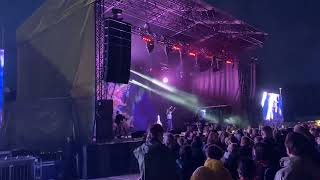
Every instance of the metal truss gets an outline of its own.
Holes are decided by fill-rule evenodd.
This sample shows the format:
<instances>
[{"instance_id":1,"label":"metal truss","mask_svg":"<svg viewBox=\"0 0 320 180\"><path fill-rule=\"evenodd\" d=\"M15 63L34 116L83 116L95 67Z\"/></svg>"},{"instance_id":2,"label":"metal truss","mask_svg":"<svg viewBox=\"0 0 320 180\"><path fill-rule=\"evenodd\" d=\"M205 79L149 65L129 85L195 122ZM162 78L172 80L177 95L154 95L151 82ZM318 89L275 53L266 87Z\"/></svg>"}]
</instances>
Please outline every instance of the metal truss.
<instances>
[{"instance_id":1,"label":"metal truss","mask_svg":"<svg viewBox=\"0 0 320 180\"><path fill-rule=\"evenodd\" d=\"M95 70L96 75L95 76L96 100L103 100L107 98L107 91L106 93L107 88L105 88L106 84L104 80L103 81L104 73L104 22L103 13L105 9L104 8L103 3L104 5L104 0L98 0L100 1L96 1L95 8L95 34L95 38L96 46L95 44L96 55L96 59L95 63L96 71Z\"/></svg>"},{"instance_id":2,"label":"metal truss","mask_svg":"<svg viewBox=\"0 0 320 180\"><path fill-rule=\"evenodd\" d=\"M124 19L132 25L132 33L140 35L147 34L152 35L155 40L166 45L170 45L179 43L194 50L194 47L206 52L213 52L217 56L217 51L222 53L218 56L226 56L225 52L234 49L241 49L261 47L267 34L259 30L240 20L236 19L230 15L210 5L205 5L198 0L97 0L95 9L96 23L96 100L107 99L107 86L104 80L104 19L112 15L111 11L114 7L123 10ZM145 23L150 26L150 30L146 31L144 27Z\"/></svg>"},{"instance_id":3,"label":"metal truss","mask_svg":"<svg viewBox=\"0 0 320 180\"><path fill-rule=\"evenodd\" d=\"M141 28L144 23L150 24L152 28L152 33L159 37L165 37L166 40L171 41L178 41L188 43L200 42L212 39L217 36L225 36L233 40L238 39L247 43L247 46L261 46L265 37L267 34L258 30L247 24L218 9L211 6L210 7L202 5L194 0L108 0L103 3L105 9L104 14L107 15L112 8L118 8L123 10L125 16L131 21L130 23L134 26L137 33L142 32Z\"/></svg>"}]
</instances>

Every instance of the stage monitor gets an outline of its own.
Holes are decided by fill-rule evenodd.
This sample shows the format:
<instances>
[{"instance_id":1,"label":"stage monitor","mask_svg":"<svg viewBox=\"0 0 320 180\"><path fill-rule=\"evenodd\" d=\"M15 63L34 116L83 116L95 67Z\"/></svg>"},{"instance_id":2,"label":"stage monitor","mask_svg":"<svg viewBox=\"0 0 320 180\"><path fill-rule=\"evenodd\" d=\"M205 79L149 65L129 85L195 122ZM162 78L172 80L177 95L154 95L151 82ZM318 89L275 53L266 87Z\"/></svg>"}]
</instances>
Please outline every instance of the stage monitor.
<instances>
[{"instance_id":1,"label":"stage monitor","mask_svg":"<svg viewBox=\"0 0 320 180\"><path fill-rule=\"evenodd\" d=\"M266 122L272 123L276 123L283 122L283 115L282 102L282 98L280 95L280 94L265 92L263 92L261 103L263 119Z\"/></svg>"},{"instance_id":2,"label":"stage monitor","mask_svg":"<svg viewBox=\"0 0 320 180\"><path fill-rule=\"evenodd\" d=\"M4 99L3 92L4 76L4 50L2 49L0 49L0 130L2 126L2 122L3 116L2 118L3 110L3 103Z\"/></svg>"}]
</instances>

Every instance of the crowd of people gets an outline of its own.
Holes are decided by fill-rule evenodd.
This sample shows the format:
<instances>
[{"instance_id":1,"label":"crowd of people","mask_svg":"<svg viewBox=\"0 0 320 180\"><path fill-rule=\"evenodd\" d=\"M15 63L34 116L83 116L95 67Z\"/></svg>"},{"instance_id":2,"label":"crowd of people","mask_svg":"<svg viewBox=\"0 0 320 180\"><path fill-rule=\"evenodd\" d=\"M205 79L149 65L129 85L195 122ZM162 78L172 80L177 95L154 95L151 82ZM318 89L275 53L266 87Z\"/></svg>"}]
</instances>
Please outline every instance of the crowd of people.
<instances>
[{"instance_id":1,"label":"crowd of people","mask_svg":"<svg viewBox=\"0 0 320 180\"><path fill-rule=\"evenodd\" d=\"M297 125L292 128L273 128L269 126L262 126L258 128L250 128L242 129L231 126L222 127L216 124L205 124L189 125L186 132L178 135L166 132L161 125L155 124L150 129L145 143L135 150L134 154L138 161L141 175L141 180L250 180L320 180L320 129L312 124L301 124Z\"/></svg>"}]
</instances>

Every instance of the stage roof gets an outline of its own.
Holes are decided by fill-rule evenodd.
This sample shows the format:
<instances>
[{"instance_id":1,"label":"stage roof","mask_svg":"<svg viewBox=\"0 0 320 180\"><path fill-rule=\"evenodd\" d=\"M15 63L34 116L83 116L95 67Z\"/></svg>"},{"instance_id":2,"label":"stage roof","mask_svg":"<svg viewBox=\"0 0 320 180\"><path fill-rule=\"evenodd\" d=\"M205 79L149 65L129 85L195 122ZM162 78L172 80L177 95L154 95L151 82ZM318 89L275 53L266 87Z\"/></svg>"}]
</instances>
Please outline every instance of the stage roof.
<instances>
[{"instance_id":1,"label":"stage roof","mask_svg":"<svg viewBox=\"0 0 320 180\"><path fill-rule=\"evenodd\" d=\"M104 0L104 13L105 17L111 16L111 9L116 8L123 10L123 14L124 20L132 24L136 33L142 33L146 31L145 24L149 26L148 30L159 40L165 39L174 42L176 41L194 45L192 46L210 48L210 50L216 50L241 51L248 48L262 47L262 46L267 34L257 29L242 21L237 19L226 13L201 0L120 0Z\"/></svg>"},{"instance_id":2,"label":"stage roof","mask_svg":"<svg viewBox=\"0 0 320 180\"><path fill-rule=\"evenodd\" d=\"M148 31L159 41L168 41L174 43L179 42L202 49L206 48L215 55L226 54L229 52L233 55L238 52L242 53L245 50L262 46L267 34L255 28L200 0L103 0L99 1L102 5L96 5L99 0L47 0L41 7L18 28L17 33L18 61L18 97L23 97L27 98L36 97L54 97L65 96L77 93L83 96L94 95L95 64L91 62L96 58L95 39L96 41L95 21L96 13L95 8L103 8L104 17L111 17L112 8L118 8L123 10L123 15L124 21L131 23L136 34L142 34ZM64 87L61 87L61 78L65 83ZM144 28L146 22L150 28ZM42 83L49 83L49 85L43 86Z\"/></svg>"}]
</instances>

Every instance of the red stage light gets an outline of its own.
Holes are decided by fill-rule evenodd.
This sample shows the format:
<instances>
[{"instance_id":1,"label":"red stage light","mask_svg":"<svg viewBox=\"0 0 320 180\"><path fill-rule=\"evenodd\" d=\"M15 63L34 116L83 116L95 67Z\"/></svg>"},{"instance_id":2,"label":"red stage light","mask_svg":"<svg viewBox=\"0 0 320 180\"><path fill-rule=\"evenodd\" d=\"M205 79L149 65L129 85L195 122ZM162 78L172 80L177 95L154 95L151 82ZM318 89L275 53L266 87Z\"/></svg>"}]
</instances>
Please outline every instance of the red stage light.
<instances>
[{"instance_id":1,"label":"red stage light","mask_svg":"<svg viewBox=\"0 0 320 180\"><path fill-rule=\"evenodd\" d=\"M144 35L143 38L144 41L147 42L152 42L153 41L152 37L148 35Z\"/></svg>"},{"instance_id":2,"label":"red stage light","mask_svg":"<svg viewBox=\"0 0 320 180\"><path fill-rule=\"evenodd\" d=\"M229 59L225 62L228 64L232 64L233 63L231 59Z\"/></svg>"},{"instance_id":3,"label":"red stage light","mask_svg":"<svg viewBox=\"0 0 320 180\"><path fill-rule=\"evenodd\" d=\"M181 47L177 45L172 46L172 49L178 51L182 50L181 49Z\"/></svg>"},{"instance_id":4,"label":"red stage light","mask_svg":"<svg viewBox=\"0 0 320 180\"><path fill-rule=\"evenodd\" d=\"M207 54L205 57L209 59L211 59L215 56L212 54Z\"/></svg>"},{"instance_id":5,"label":"red stage light","mask_svg":"<svg viewBox=\"0 0 320 180\"><path fill-rule=\"evenodd\" d=\"M195 57L196 55L196 53L194 52L189 52L189 55Z\"/></svg>"}]
</instances>

